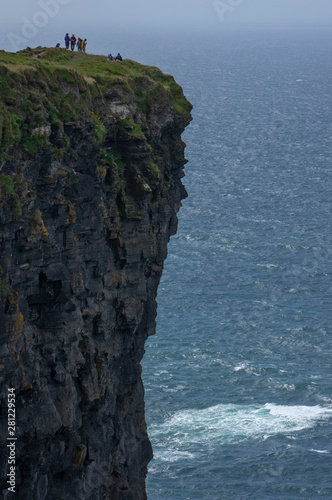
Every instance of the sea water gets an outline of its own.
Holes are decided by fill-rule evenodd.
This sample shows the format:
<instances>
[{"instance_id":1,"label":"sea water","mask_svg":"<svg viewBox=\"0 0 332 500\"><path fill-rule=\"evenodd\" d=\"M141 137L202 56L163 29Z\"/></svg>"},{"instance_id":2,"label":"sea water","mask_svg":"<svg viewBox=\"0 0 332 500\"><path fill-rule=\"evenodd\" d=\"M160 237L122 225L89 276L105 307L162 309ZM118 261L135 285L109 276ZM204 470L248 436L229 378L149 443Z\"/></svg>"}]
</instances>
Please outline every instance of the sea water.
<instances>
[{"instance_id":1,"label":"sea water","mask_svg":"<svg viewBox=\"0 0 332 500\"><path fill-rule=\"evenodd\" d=\"M154 59L164 70L173 73L194 106L193 121L184 134L188 162L184 182L189 194L180 212L178 234L172 238L158 296L157 336L149 339L143 363L148 427L155 457L150 465L147 485L149 500L254 499L302 499L332 498L332 401L331 368L332 346L332 112L332 35L324 32L283 29L270 32L225 33L189 39L171 46L174 50Z\"/></svg>"},{"instance_id":2,"label":"sea water","mask_svg":"<svg viewBox=\"0 0 332 500\"><path fill-rule=\"evenodd\" d=\"M188 35L170 33L167 37L150 33L86 31L89 51L100 54L117 53L173 74L194 106L192 122L183 135L188 161L184 182L189 195L180 211L178 234L172 238L158 295L157 335L148 340L143 365L148 429L155 456L149 467L147 486L149 500L296 499L332 498L332 386L331 382L332 334L332 111L332 34L324 30L300 29L226 32L221 25L219 33ZM64 32L49 29L40 32L34 45L52 45L62 40ZM3 36L3 48L10 49Z\"/></svg>"}]
</instances>

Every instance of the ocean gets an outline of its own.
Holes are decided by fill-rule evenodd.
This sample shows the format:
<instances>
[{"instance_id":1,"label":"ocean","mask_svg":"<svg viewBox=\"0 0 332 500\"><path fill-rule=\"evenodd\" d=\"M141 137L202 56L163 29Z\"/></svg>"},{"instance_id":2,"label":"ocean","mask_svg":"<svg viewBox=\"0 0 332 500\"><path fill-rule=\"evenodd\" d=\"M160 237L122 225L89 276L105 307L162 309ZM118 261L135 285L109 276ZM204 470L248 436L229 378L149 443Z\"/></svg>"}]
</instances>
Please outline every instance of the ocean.
<instances>
[{"instance_id":1,"label":"ocean","mask_svg":"<svg viewBox=\"0 0 332 500\"><path fill-rule=\"evenodd\" d=\"M101 54L121 52L123 56L156 66L173 75L194 107L193 120L183 135L188 161L184 183L189 195L179 213L178 234L172 237L158 296L157 335L149 338L142 364L146 396L146 417L154 454L146 481L149 500L332 499L332 390L331 369L332 347L332 109L332 33L324 29L302 28L226 31L221 24L220 32L192 34L110 33L105 30L87 31L88 51ZM41 31L32 46L62 42L64 34L51 27ZM11 50L2 31L2 49Z\"/></svg>"},{"instance_id":2,"label":"ocean","mask_svg":"<svg viewBox=\"0 0 332 500\"><path fill-rule=\"evenodd\" d=\"M143 363L147 419L155 457L149 466L148 495L149 500L298 499L332 498L332 386L331 382L332 332L332 110L332 33L284 29L265 33L228 33L177 42L181 49L171 61L159 57L161 68L173 74L194 106L193 121L184 134L188 161L184 183L189 194L180 212L178 234L172 238L158 297L157 335L149 339Z\"/></svg>"}]
</instances>

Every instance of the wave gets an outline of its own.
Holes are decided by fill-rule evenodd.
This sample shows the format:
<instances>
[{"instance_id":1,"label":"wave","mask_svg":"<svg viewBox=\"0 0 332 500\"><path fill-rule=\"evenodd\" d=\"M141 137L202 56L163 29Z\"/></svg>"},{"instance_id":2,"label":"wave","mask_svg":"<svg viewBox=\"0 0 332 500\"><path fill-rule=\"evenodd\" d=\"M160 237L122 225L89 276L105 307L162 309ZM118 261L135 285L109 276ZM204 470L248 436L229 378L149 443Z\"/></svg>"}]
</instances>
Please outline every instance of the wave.
<instances>
[{"instance_id":1,"label":"wave","mask_svg":"<svg viewBox=\"0 0 332 500\"><path fill-rule=\"evenodd\" d=\"M319 422L332 417L332 408L319 406L288 406L268 403L262 406L247 405L221 404L201 410L186 410L178 412L160 425L153 424L149 429L149 435L154 443L171 448L186 447L191 444L196 445L208 444L210 446L217 442L221 444L236 443L244 440L260 438L264 439L277 434L287 434L314 427Z\"/></svg>"}]
</instances>

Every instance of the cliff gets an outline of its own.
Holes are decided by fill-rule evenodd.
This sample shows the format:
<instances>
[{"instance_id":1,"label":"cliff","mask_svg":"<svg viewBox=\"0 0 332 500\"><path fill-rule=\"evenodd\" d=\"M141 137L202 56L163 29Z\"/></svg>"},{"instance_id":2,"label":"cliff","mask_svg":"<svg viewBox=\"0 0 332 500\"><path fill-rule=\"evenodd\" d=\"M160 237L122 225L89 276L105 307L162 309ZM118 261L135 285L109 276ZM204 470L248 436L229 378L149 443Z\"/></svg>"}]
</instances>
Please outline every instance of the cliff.
<instances>
[{"instance_id":1,"label":"cliff","mask_svg":"<svg viewBox=\"0 0 332 500\"><path fill-rule=\"evenodd\" d=\"M39 48L15 54L0 52L0 337L1 442L0 447L0 498L11 498L10 479L15 483L15 498L29 500L137 500L146 499L145 478L152 453L144 417L144 394L140 365L147 337L155 333L156 296L170 237L177 230L177 212L186 193L181 181L185 159L181 134L190 120L191 107L173 78L157 69L126 60L121 63L109 62L106 58L54 49Z\"/></svg>"}]
</instances>

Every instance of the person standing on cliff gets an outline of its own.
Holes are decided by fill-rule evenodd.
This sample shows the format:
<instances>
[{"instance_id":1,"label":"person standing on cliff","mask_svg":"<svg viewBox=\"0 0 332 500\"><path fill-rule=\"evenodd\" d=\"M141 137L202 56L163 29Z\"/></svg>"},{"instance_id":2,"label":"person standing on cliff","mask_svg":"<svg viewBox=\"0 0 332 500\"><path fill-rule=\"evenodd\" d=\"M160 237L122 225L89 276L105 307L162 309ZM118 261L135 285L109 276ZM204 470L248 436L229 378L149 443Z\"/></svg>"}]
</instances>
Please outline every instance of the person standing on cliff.
<instances>
[{"instance_id":1,"label":"person standing on cliff","mask_svg":"<svg viewBox=\"0 0 332 500\"><path fill-rule=\"evenodd\" d=\"M67 33L64 39L65 41L65 45L66 49L69 49L70 39L69 34Z\"/></svg>"},{"instance_id":2,"label":"person standing on cliff","mask_svg":"<svg viewBox=\"0 0 332 500\"><path fill-rule=\"evenodd\" d=\"M76 42L76 38L74 34L73 34L70 40L71 46L71 50L73 51L75 47Z\"/></svg>"},{"instance_id":3,"label":"person standing on cliff","mask_svg":"<svg viewBox=\"0 0 332 500\"><path fill-rule=\"evenodd\" d=\"M88 39L84 39L83 44L83 52L86 52L87 40Z\"/></svg>"}]
</instances>

